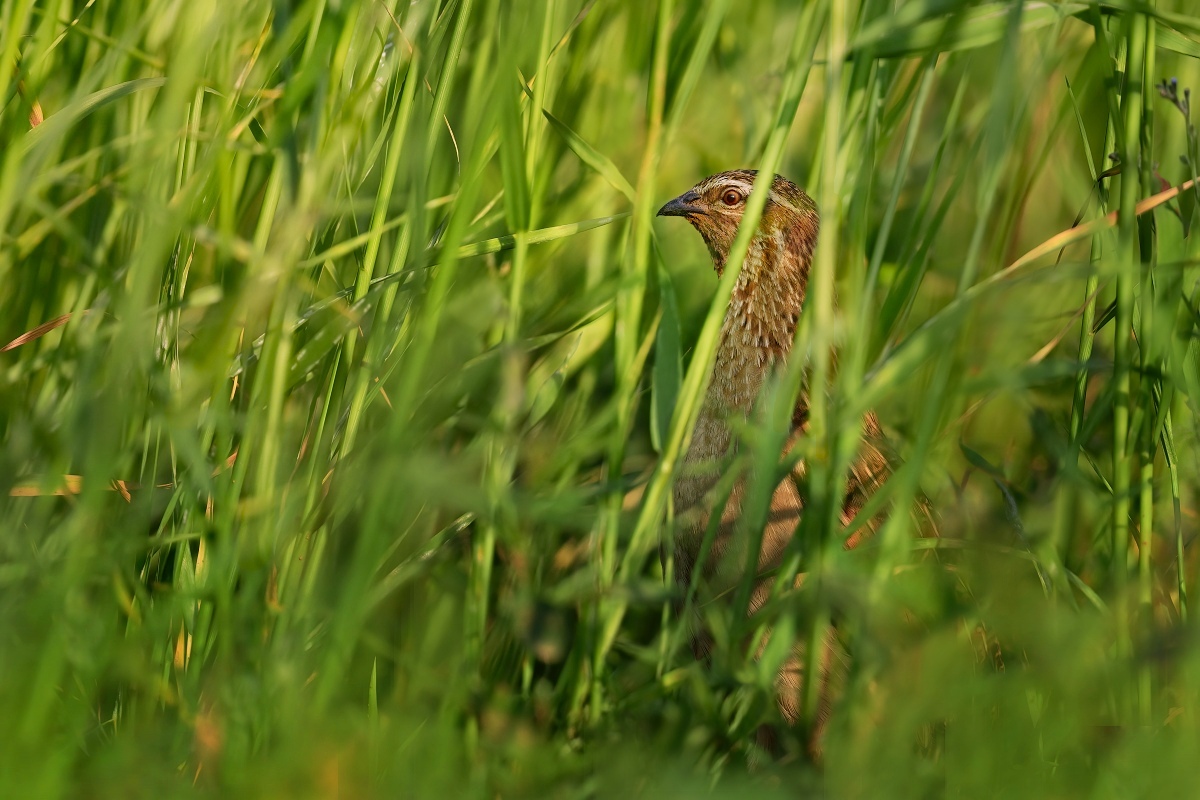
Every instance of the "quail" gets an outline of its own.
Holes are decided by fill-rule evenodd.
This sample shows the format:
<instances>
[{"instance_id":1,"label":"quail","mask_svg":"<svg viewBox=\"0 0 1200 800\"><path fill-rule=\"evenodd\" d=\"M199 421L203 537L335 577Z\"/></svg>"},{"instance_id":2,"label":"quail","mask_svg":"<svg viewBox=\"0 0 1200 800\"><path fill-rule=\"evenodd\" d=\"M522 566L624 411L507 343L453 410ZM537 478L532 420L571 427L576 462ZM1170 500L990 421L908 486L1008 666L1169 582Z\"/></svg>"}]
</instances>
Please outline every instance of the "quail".
<instances>
[{"instance_id":1,"label":"quail","mask_svg":"<svg viewBox=\"0 0 1200 800\"><path fill-rule=\"evenodd\" d=\"M693 579L710 515L715 512L713 493L721 472L740 447L734 429L748 418L770 375L788 359L802 309L819 228L819 214L812 199L787 178L776 175L724 316L712 376L686 456L672 492L678 523L673 549L677 596L685 595ZM683 217L701 234L718 275L723 274L757 171L739 170L712 175L662 207L657 215ZM747 559L738 524L748 480L743 474L735 483L721 513L715 540L704 560L698 582L711 597L737 579ZM868 412L862 420L862 439L845 484L840 511L842 525L848 525L891 470L876 415ZM773 491L758 558L759 574L778 568L800 520L804 503L796 482L788 475ZM795 723L799 717L802 653L794 652L776 679L779 708L786 722ZM830 705L831 684L844 656L832 631L822 657L820 708L810 749L819 753L819 740ZM792 414L788 450L808 429L808 396L802 391ZM693 619L693 649L698 659L708 656L712 642ZM762 606L770 592L770 579L758 579L750 601L750 614ZM873 530L878 520L872 520L844 540L850 549ZM803 463L794 468L803 475Z\"/></svg>"}]
</instances>

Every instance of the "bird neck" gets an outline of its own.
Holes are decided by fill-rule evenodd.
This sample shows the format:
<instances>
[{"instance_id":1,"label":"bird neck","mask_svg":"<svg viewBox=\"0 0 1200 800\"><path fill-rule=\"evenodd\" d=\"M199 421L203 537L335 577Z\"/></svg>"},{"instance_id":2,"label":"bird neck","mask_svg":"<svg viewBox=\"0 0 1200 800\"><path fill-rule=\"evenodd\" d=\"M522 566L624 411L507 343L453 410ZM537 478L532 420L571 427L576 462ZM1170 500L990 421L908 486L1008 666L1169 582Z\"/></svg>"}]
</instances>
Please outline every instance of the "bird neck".
<instances>
[{"instance_id":1,"label":"bird neck","mask_svg":"<svg viewBox=\"0 0 1200 800\"><path fill-rule=\"evenodd\" d=\"M812 253L808 239L789 234L788 230L761 233L751 243L724 319L714 381L734 388L734 406L747 408L755 399L767 372L790 352L805 295Z\"/></svg>"},{"instance_id":2,"label":"bird neck","mask_svg":"<svg viewBox=\"0 0 1200 800\"><path fill-rule=\"evenodd\" d=\"M729 422L731 416L748 416L774 366L785 358L790 351L804 298L812 250L810 238L763 232L752 241L725 315L711 381L686 459L690 463L715 463L725 458L736 445ZM677 482L674 492L676 511L688 508L706 494L716 482L716 473L683 475ZM724 264L713 254L719 270ZM805 407L805 401L800 399L797 409Z\"/></svg>"}]
</instances>

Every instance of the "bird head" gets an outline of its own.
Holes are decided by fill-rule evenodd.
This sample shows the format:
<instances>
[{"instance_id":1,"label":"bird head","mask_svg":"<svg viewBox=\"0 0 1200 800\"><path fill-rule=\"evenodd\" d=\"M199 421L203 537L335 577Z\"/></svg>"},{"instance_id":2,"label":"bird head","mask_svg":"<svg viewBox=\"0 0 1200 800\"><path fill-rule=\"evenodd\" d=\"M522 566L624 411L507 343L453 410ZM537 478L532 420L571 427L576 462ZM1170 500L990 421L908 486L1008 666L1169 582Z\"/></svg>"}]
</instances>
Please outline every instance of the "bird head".
<instances>
[{"instance_id":1,"label":"bird head","mask_svg":"<svg viewBox=\"0 0 1200 800\"><path fill-rule=\"evenodd\" d=\"M682 216L701 234L709 250L718 274L722 273L739 226L758 170L736 170L721 173L705 178L685 193L665 204L658 212L658 216ZM757 251L764 254L777 254L783 258L766 258L764 264L758 264L759 259L747 258L746 267L770 269L772 265L789 266L807 271L818 234L819 220L816 205L807 194L786 178L776 175L773 180L756 235ZM774 241L779 246L765 247Z\"/></svg>"}]
</instances>

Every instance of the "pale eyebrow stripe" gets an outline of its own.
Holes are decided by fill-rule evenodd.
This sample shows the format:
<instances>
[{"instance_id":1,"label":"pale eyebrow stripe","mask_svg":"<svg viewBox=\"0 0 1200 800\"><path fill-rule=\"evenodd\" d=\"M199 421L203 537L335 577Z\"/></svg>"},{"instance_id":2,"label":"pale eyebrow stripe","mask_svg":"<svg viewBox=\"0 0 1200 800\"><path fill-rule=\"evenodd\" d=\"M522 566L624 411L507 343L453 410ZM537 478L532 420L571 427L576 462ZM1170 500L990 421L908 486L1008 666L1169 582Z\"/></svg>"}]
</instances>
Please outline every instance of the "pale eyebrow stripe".
<instances>
[{"instance_id":1,"label":"pale eyebrow stripe","mask_svg":"<svg viewBox=\"0 0 1200 800\"><path fill-rule=\"evenodd\" d=\"M748 196L752 188L753 182L746 182L741 179L728 176L723 176L718 179L708 180L696 186L693 190L699 193L706 193L711 190L718 187L725 188L736 188Z\"/></svg>"},{"instance_id":2,"label":"pale eyebrow stripe","mask_svg":"<svg viewBox=\"0 0 1200 800\"><path fill-rule=\"evenodd\" d=\"M713 183L704 187L704 192L714 188L719 187L723 189L733 188L738 190L748 196L752 188L752 184L737 180L726 179L721 181Z\"/></svg>"}]
</instances>

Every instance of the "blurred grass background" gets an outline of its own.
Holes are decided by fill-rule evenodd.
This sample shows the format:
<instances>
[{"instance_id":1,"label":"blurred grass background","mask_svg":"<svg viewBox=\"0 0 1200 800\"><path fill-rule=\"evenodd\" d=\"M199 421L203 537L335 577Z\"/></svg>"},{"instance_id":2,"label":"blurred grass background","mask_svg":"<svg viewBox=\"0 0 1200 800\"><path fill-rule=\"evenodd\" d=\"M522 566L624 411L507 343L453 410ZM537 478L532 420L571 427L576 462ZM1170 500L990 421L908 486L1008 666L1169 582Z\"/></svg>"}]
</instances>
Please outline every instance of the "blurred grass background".
<instances>
[{"instance_id":1,"label":"blurred grass background","mask_svg":"<svg viewBox=\"0 0 1200 800\"><path fill-rule=\"evenodd\" d=\"M1185 0L1053 3L528 0L249 0L238 7L176 0L9 0L0 7L0 387L0 783L12 797L787 796L822 790L839 797L1129 797L1193 786L1200 667L1186 589L1195 580L1198 273L1195 190L1162 195L1200 173L1188 88L1200 86L1200 18ZM832 496L861 410L875 407L906 464L884 493L901 506L922 490L939 510L941 539L920 539L899 513L870 546L846 554L821 516L802 523L793 566L816 577L765 610L781 646L838 622L854 658L818 771L802 757L803 730L786 736L790 757L754 766L753 731L778 717L771 696L773 650L755 662L738 643L753 629L726 608L705 611L723 645L710 666L693 663L656 552L672 528L666 488L686 437L722 304L708 256L694 231L652 218L657 206L716 170L773 165L818 198L824 226L800 355L841 349L837 374L815 358L811 490L815 509ZM1063 251L1053 236L1085 223Z\"/></svg>"}]
</instances>

